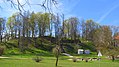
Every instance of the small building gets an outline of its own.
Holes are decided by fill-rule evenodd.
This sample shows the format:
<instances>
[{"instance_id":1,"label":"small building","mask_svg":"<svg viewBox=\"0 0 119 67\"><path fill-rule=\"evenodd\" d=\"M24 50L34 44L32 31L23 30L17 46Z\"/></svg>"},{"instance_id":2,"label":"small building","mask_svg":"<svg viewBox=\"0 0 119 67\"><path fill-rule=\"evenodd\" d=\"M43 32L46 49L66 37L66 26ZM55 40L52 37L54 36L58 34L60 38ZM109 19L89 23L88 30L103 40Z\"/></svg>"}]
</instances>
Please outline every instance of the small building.
<instances>
[{"instance_id":1,"label":"small building","mask_svg":"<svg viewBox=\"0 0 119 67\"><path fill-rule=\"evenodd\" d=\"M83 54L84 52L84 50L82 49L78 49L78 54Z\"/></svg>"},{"instance_id":2,"label":"small building","mask_svg":"<svg viewBox=\"0 0 119 67\"><path fill-rule=\"evenodd\" d=\"M85 50L84 53L86 54L90 54L90 50Z\"/></svg>"}]
</instances>

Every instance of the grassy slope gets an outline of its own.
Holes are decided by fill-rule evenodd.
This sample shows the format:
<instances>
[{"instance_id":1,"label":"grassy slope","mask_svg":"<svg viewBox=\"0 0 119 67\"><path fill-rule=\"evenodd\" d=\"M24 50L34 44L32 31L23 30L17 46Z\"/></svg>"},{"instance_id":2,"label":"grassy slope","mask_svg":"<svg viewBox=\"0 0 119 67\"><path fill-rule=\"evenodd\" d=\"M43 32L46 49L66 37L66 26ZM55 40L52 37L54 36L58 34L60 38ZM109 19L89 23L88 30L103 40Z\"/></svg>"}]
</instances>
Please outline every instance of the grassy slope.
<instances>
[{"instance_id":1,"label":"grassy slope","mask_svg":"<svg viewBox=\"0 0 119 67\"><path fill-rule=\"evenodd\" d=\"M31 38L25 39L24 44L25 42L24 47L27 48L26 52L35 54L40 53L40 54L43 53L45 52L43 52L42 51L48 52L52 53L50 52L52 52L52 48L55 47L56 43L55 45L55 38L52 37L50 42L50 37L43 37L45 38L40 39L42 38L37 38L36 41L36 45L34 45L34 39ZM77 49L81 48L84 49L91 49L89 50L93 51L94 47L91 42L87 42L87 40L85 43L85 40L81 40L82 42L80 45L80 46L72 42L74 42L74 41L70 39L67 39L61 42L65 42L63 44L63 47L65 51L66 52L70 54L77 54ZM18 44L18 40L16 39L13 39L9 40L5 45L3 42L3 46L4 44L6 48L5 50L5 54L19 54L19 50L20 51L18 47L19 47ZM43 41L41 45L41 39ZM47 55L46 52L45 54ZM78 41L80 41L79 39ZM41 50L43 50L41 51L40 50Z\"/></svg>"},{"instance_id":2,"label":"grassy slope","mask_svg":"<svg viewBox=\"0 0 119 67\"><path fill-rule=\"evenodd\" d=\"M39 48L35 48L34 46L34 42L30 41L31 42L27 44L29 45L25 52L26 54L30 54L41 55L49 55L47 56L52 55L50 50L49 52L48 50L49 49L51 50L53 49L51 49L50 48L49 46L50 46L51 45L51 48L52 46L51 43L50 45L48 45L49 43L49 41L45 40L44 40L43 44L44 45ZM17 39L13 39L11 40L6 43L0 43L0 48L1 46L1 45L5 47L5 49L4 54L7 55L17 55L21 54L20 49L18 47L18 40ZM38 38L37 41L38 39L37 44L40 45L40 42ZM44 47L44 50L41 50L43 49ZM46 47L47 48L49 48L47 50ZM40 49L41 47L42 49ZM31 38L31 40L32 40L32 39Z\"/></svg>"}]
</instances>

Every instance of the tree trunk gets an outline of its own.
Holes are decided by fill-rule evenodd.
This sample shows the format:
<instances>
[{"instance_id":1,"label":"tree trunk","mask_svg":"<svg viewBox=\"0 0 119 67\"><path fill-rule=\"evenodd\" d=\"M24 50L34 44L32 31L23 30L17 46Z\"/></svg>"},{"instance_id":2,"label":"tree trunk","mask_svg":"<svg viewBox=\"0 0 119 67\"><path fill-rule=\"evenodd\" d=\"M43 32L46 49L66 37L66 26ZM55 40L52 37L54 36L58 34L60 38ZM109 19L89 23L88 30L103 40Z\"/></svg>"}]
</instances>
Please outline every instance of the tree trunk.
<instances>
[{"instance_id":1,"label":"tree trunk","mask_svg":"<svg viewBox=\"0 0 119 67\"><path fill-rule=\"evenodd\" d=\"M34 32L34 27L32 30L32 38L35 37Z\"/></svg>"},{"instance_id":2,"label":"tree trunk","mask_svg":"<svg viewBox=\"0 0 119 67\"><path fill-rule=\"evenodd\" d=\"M11 30L11 38L13 39L14 38L13 34L13 30Z\"/></svg>"},{"instance_id":3,"label":"tree trunk","mask_svg":"<svg viewBox=\"0 0 119 67\"><path fill-rule=\"evenodd\" d=\"M14 37L17 38L17 30L15 30L15 32Z\"/></svg>"},{"instance_id":4,"label":"tree trunk","mask_svg":"<svg viewBox=\"0 0 119 67\"><path fill-rule=\"evenodd\" d=\"M36 37L32 38L34 39L34 46L38 45L36 43L37 38Z\"/></svg>"},{"instance_id":5,"label":"tree trunk","mask_svg":"<svg viewBox=\"0 0 119 67\"><path fill-rule=\"evenodd\" d=\"M112 54L112 60L114 63L115 58Z\"/></svg>"},{"instance_id":6,"label":"tree trunk","mask_svg":"<svg viewBox=\"0 0 119 67\"><path fill-rule=\"evenodd\" d=\"M0 42L2 42L2 35L0 35Z\"/></svg>"},{"instance_id":7,"label":"tree trunk","mask_svg":"<svg viewBox=\"0 0 119 67\"><path fill-rule=\"evenodd\" d=\"M27 28L26 38L27 37L28 39L29 36L29 32Z\"/></svg>"},{"instance_id":8,"label":"tree trunk","mask_svg":"<svg viewBox=\"0 0 119 67\"><path fill-rule=\"evenodd\" d=\"M57 56L56 63L56 67L57 67L58 63L58 58Z\"/></svg>"},{"instance_id":9,"label":"tree trunk","mask_svg":"<svg viewBox=\"0 0 119 67\"><path fill-rule=\"evenodd\" d=\"M0 42L2 42L2 27L0 22Z\"/></svg>"},{"instance_id":10,"label":"tree trunk","mask_svg":"<svg viewBox=\"0 0 119 67\"><path fill-rule=\"evenodd\" d=\"M18 31L18 46L20 49L20 36L21 32L20 34L20 28Z\"/></svg>"},{"instance_id":11,"label":"tree trunk","mask_svg":"<svg viewBox=\"0 0 119 67\"><path fill-rule=\"evenodd\" d=\"M41 36L41 28L39 28L39 39Z\"/></svg>"}]
</instances>

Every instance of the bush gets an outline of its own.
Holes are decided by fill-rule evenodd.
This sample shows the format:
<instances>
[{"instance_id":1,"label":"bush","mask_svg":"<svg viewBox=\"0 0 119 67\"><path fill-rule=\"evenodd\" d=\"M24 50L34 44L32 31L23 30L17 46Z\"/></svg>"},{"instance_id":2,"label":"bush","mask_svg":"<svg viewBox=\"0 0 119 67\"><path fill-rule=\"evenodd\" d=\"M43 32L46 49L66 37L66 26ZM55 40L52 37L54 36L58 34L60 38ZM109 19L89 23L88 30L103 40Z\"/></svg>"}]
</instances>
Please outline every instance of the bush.
<instances>
[{"instance_id":1,"label":"bush","mask_svg":"<svg viewBox=\"0 0 119 67\"><path fill-rule=\"evenodd\" d=\"M73 62L77 62L77 58L73 57L75 58L72 58Z\"/></svg>"},{"instance_id":2,"label":"bush","mask_svg":"<svg viewBox=\"0 0 119 67\"><path fill-rule=\"evenodd\" d=\"M4 48L0 47L0 56L3 55L4 51Z\"/></svg>"},{"instance_id":3,"label":"bush","mask_svg":"<svg viewBox=\"0 0 119 67\"><path fill-rule=\"evenodd\" d=\"M42 61L42 58L39 58L38 56L32 59L36 61L34 62L38 62Z\"/></svg>"},{"instance_id":4,"label":"bush","mask_svg":"<svg viewBox=\"0 0 119 67\"><path fill-rule=\"evenodd\" d=\"M88 62L88 59L85 59L86 62Z\"/></svg>"},{"instance_id":5,"label":"bush","mask_svg":"<svg viewBox=\"0 0 119 67\"><path fill-rule=\"evenodd\" d=\"M15 55L15 51L13 49L12 52L11 50L9 54Z\"/></svg>"}]
</instances>

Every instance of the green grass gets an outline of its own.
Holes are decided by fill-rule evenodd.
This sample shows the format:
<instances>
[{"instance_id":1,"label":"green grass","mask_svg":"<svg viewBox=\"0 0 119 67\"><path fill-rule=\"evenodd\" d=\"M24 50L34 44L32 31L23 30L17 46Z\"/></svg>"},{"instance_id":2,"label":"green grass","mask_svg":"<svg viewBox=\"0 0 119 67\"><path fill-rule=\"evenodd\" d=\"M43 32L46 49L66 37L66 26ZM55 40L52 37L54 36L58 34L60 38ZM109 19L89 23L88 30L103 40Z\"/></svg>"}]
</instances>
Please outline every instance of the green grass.
<instances>
[{"instance_id":1,"label":"green grass","mask_svg":"<svg viewBox=\"0 0 119 67\"><path fill-rule=\"evenodd\" d=\"M18 55L16 56L12 56L8 59L0 59L0 67L55 67L55 57L46 57L42 56L43 60L42 61L38 63L32 60L32 58L35 56L32 55L30 56L28 55L29 56L25 55L22 56ZM91 61L87 62L83 61L73 62L71 60L67 60L68 58L69 57L63 56L58 59L60 59L59 62L58 67L119 67L119 62L117 61L113 62L110 60L102 59L104 60L98 61Z\"/></svg>"}]
</instances>

